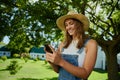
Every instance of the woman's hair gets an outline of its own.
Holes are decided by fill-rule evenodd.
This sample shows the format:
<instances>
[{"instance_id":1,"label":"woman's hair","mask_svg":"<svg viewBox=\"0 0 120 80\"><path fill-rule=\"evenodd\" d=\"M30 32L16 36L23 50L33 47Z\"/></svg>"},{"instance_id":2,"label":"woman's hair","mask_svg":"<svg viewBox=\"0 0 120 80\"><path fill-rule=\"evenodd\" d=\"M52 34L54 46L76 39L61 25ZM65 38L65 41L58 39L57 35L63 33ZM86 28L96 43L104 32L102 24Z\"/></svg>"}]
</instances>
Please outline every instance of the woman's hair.
<instances>
[{"instance_id":1,"label":"woman's hair","mask_svg":"<svg viewBox=\"0 0 120 80\"><path fill-rule=\"evenodd\" d=\"M73 18L70 18L76 22L75 26L76 28L75 34L78 40L77 46L75 47L80 48L83 46L83 45L86 39L87 38L89 37L85 35L85 32L83 28L83 24L78 20ZM65 33L65 37L64 44L64 48L67 48L70 44L72 41L72 36L70 35L69 34L66 30Z\"/></svg>"}]
</instances>

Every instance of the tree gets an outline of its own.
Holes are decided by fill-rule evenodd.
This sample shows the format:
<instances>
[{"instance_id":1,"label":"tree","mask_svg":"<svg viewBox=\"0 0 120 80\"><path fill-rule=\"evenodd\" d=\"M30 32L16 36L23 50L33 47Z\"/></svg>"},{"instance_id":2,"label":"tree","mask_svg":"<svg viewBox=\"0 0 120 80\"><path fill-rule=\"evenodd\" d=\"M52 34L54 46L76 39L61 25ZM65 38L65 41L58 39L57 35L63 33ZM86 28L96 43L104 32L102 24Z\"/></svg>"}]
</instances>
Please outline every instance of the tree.
<instances>
[{"instance_id":1,"label":"tree","mask_svg":"<svg viewBox=\"0 0 120 80\"><path fill-rule=\"evenodd\" d=\"M16 6L14 4L12 1L13 0L9 1L11 0L0 0L0 41L2 41L3 37L6 35L10 34L11 30L10 24L9 24L11 16L12 16L11 9Z\"/></svg>"},{"instance_id":2,"label":"tree","mask_svg":"<svg viewBox=\"0 0 120 80\"><path fill-rule=\"evenodd\" d=\"M62 36L62 32L56 27L56 19L60 16L66 14L68 11L73 9L79 12L88 16L91 23L89 31L89 33L93 38L97 40L98 44L101 46L104 51L106 55L107 60L108 78L110 80L118 80L119 78L117 66L117 59L116 55L120 52L120 27L120 18L119 20L120 14L120 4L119 0L73 0L65 0L67 1L59 0L53 0L55 1L47 0L40 0L34 3L29 2L29 0L10 0L7 2L3 0L1 2L1 6L0 10L1 12L0 19L2 22L0 25L0 30L4 30L0 33L0 40L2 40L3 36L8 35L10 39L9 47L16 50L17 51L21 51L23 52L25 47L38 46L40 46L47 41L53 41L60 40L62 39L61 34Z\"/></svg>"},{"instance_id":3,"label":"tree","mask_svg":"<svg viewBox=\"0 0 120 80\"><path fill-rule=\"evenodd\" d=\"M93 34L93 36L97 41L100 46L101 46L105 53L106 54L107 62L108 79L111 80L116 80L120 79L119 76L118 72L117 59L117 55L120 51L120 23L119 24L120 20L119 18L120 16L120 7L117 0L104 0L104 2L102 2L102 0L101 1L97 1L92 4L92 2L88 5L90 9L90 11L86 11L90 14L90 20L93 24L94 25L92 29L89 30L91 31L89 31L92 36ZM98 8L99 10L99 11L97 10Z\"/></svg>"}]
</instances>

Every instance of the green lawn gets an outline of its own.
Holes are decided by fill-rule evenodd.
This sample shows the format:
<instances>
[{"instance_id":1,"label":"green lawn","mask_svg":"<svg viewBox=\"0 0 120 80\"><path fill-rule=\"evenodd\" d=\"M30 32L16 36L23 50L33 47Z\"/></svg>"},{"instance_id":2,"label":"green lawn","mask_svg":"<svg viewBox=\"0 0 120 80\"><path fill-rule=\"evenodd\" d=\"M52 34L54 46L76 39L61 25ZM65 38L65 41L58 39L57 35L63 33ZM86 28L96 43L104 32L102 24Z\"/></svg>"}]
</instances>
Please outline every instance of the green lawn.
<instances>
[{"instance_id":1,"label":"green lawn","mask_svg":"<svg viewBox=\"0 0 120 80\"><path fill-rule=\"evenodd\" d=\"M96 69L96 70L93 71L88 80L108 80L107 77L107 72L105 71Z\"/></svg>"},{"instance_id":2,"label":"green lawn","mask_svg":"<svg viewBox=\"0 0 120 80\"><path fill-rule=\"evenodd\" d=\"M36 61L30 60L26 63L25 64L24 60L18 59L16 60L20 62L18 63L23 66L22 67L18 72L18 73L14 75L10 75L9 71L5 70L7 66L8 65L9 65L11 59L8 59L5 61L0 60L0 80L57 80L57 76L58 76L51 68L49 65L50 64L45 64L45 62L43 61ZM88 80L107 80L107 73L105 71L99 70L94 70L90 76Z\"/></svg>"}]
</instances>

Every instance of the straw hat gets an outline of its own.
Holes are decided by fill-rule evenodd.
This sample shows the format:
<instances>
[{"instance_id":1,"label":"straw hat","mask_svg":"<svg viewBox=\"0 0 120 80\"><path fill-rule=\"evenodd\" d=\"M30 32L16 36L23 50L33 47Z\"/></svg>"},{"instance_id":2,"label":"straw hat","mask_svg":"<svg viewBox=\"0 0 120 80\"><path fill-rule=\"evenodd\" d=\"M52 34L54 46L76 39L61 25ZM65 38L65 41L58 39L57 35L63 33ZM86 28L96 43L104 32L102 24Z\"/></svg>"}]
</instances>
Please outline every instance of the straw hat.
<instances>
[{"instance_id":1,"label":"straw hat","mask_svg":"<svg viewBox=\"0 0 120 80\"><path fill-rule=\"evenodd\" d=\"M56 22L57 26L62 30L65 31L65 27L64 22L66 19L73 18L78 20L83 23L84 30L87 31L89 27L89 21L87 17L82 14L76 13L78 12L71 11L67 13L67 15L62 16L57 19Z\"/></svg>"}]
</instances>

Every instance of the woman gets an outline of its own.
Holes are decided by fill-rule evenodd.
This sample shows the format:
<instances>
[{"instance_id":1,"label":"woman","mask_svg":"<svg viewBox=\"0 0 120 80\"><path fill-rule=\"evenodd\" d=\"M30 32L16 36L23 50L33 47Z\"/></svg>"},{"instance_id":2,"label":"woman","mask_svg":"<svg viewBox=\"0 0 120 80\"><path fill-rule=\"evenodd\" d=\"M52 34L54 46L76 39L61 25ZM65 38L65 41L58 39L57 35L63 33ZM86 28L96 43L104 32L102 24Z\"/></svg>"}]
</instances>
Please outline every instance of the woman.
<instances>
[{"instance_id":1,"label":"woman","mask_svg":"<svg viewBox=\"0 0 120 80\"><path fill-rule=\"evenodd\" d=\"M89 27L89 20L84 15L80 14L77 13L72 11L73 12L68 12L68 14L60 17L61 18L58 18L56 22L58 27L63 31L65 32L65 39L59 46L57 51L55 51L53 47L49 45L53 52L53 54L50 54L52 53L46 51L46 49L45 48L46 54L46 59L51 65L55 72L59 73L59 75L58 80L78 80L87 79L92 71L94 67L96 61L97 53L97 42L95 40L91 39L86 35L85 36L85 31L87 31Z\"/></svg>"}]
</instances>

